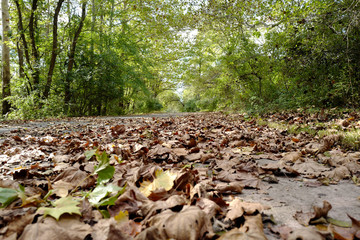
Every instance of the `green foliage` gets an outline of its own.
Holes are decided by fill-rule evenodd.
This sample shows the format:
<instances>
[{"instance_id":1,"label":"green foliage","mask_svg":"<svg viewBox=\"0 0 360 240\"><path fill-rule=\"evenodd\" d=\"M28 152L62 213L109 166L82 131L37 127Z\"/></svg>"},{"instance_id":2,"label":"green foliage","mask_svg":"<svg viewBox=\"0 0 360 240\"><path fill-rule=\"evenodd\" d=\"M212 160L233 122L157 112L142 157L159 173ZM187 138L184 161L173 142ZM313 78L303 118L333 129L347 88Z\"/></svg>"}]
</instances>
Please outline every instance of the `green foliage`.
<instances>
[{"instance_id":1,"label":"green foliage","mask_svg":"<svg viewBox=\"0 0 360 240\"><path fill-rule=\"evenodd\" d=\"M29 29L31 1L20 1L19 9L22 14L24 28L21 32L18 23L20 18L16 3L10 12L13 31L11 65L14 72L11 89L13 95L8 98L13 108L8 118L34 119L48 116L113 115L141 112L145 113L153 111L188 111L228 109L237 110L241 108L254 112L294 108L306 106L325 107L358 107L360 100L360 82L359 55L360 25L358 19L360 15L360 6L352 0L339 1L317 0L294 3L290 1L262 1L258 0L244 1L182 1L174 0L164 1L156 0L145 3L139 0L131 1L132 7L110 1L93 1L88 3L83 27L78 39L73 39L79 27L81 17L79 9L82 1L70 1L60 9L58 32L58 46L54 50L48 22L52 22L55 1L51 0L45 3L39 1L35 16L47 16L36 20L33 35ZM23 56L24 64L22 73L19 66L20 52L16 47L15 41L24 37L28 41L27 49L22 41L17 42ZM53 74L49 75L52 50L58 53ZM74 66L69 69L69 55L75 42ZM49 76L52 80L49 97L43 95ZM181 86L183 96L178 95L177 86ZM187 91L194 93L191 97L185 96ZM29 44L32 37L36 48Z\"/></svg>"},{"instance_id":2,"label":"green foliage","mask_svg":"<svg viewBox=\"0 0 360 240\"><path fill-rule=\"evenodd\" d=\"M97 184L103 184L107 182L113 177L115 170L115 168L109 164L110 159L105 151L100 155L101 154L96 154L97 161L100 163L94 167L94 171L93 174L97 174L98 178L97 179Z\"/></svg>"},{"instance_id":3,"label":"green foliage","mask_svg":"<svg viewBox=\"0 0 360 240\"><path fill-rule=\"evenodd\" d=\"M114 204L118 197L125 191L126 187L121 188L115 185L111 184L106 185L106 186L101 184L96 187L93 191L88 194L87 195L88 199L91 204L97 208L101 206L115 205Z\"/></svg>"},{"instance_id":4,"label":"green foliage","mask_svg":"<svg viewBox=\"0 0 360 240\"><path fill-rule=\"evenodd\" d=\"M98 165L94 166L94 171L91 175L97 175L97 185L100 185L105 183L109 181L113 177L115 170L115 168L109 164L110 160L106 152L104 150L101 154L98 149L94 149L85 152L85 156L87 160L89 160L94 156L95 156L97 161L98 161Z\"/></svg>"}]
</instances>

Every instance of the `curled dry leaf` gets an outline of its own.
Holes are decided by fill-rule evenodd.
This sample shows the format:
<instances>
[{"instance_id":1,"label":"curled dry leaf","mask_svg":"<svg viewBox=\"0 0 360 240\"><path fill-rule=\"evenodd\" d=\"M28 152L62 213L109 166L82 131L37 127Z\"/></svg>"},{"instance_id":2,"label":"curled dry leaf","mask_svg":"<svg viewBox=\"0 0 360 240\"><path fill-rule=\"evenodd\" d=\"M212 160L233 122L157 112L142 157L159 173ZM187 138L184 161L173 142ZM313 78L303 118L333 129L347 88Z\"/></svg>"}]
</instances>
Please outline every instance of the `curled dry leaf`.
<instances>
[{"instance_id":1,"label":"curled dry leaf","mask_svg":"<svg viewBox=\"0 0 360 240\"><path fill-rule=\"evenodd\" d=\"M185 198L183 196L179 195L173 195L170 197L165 201L160 201L152 202L154 201L149 201L144 204L141 209L144 215L148 218L152 216L156 212L168 209L174 208L185 205L187 203Z\"/></svg>"},{"instance_id":2,"label":"curled dry leaf","mask_svg":"<svg viewBox=\"0 0 360 240\"><path fill-rule=\"evenodd\" d=\"M196 206L197 206L202 210L211 218L215 216L217 212L220 212L221 210L220 206L218 205L213 201L209 199L205 198L201 198L196 202Z\"/></svg>"},{"instance_id":3,"label":"curled dry leaf","mask_svg":"<svg viewBox=\"0 0 360 240\"><path fill-rule=\"evenodd\" d=\"M219 238L219 240L235 240L239 239L254 240L267 240L263 230L263 225L262 221L261 214L258 214L254 216L244 216L245 220L244 225L239 228L236 228L226 233Z\"/></svg>"},{"instance_id":4,"label":"curled dry leaf","mask_svg":"<svg viewBox=\"0 0 360 240\"><path fill-rule=\"evenodd\" d=\"M294 218L298 220L298 222L304 226L308 226L313 221L322 218L326 219L328 213L331 209L332 207L331 205L327 200L323 201L323 207L319 207L315 206L313 207L314 211L312 212L303 213L302 211L298 211L294 216Z\"/></svg>"},{"instance_id":5,"label":"curled dry leaf","mask_svg":"<svg viewBox=\"0 0 360 240\"><path fill-rule=\"evenodd\" d=\"M228 183L218 183L215 188L216 191L223 193L228 192L232 192L241 193L244 187L245 186L240 183L242 182L232 182Z\"/></svg>"},{"instance_id":6,"label":"curled dry leaf","mask_svg":"<svg viewBox=\"0 0 360 240\"><path fill-rule=\"evenodd\" d=\"M255 203L245 202L238 198L235 199L229 203L229 210L226 216L227 219L234 220L244 215L248 215L253 214L257 212L261 213L262 211L270 209L270 207L259 203Z\"/></svg>"},{"instance_id":7,"label":"curled dry leaf","mask_svg":"<svg viewBox=\"0 0 360 240\"><path fill-rule=\"evenodd\" d=\"M194 206L184 206L180 212L175 212L168 210L156 215L150 219L149 224L150 227L156 227L161 238L159 239L166 239L189 240L195 240L200 239L204 237L210 238L214 235L209 217L206 213L199 208Z\"/></svg>"},{"instance_id":8,"label":"curled dry leaf","mask_svg":"<svg viewBox=\"0 0 360 240\"><path fill-rule=\"evenodd\" d=\"M130 214L134 214L135 213L142 208L144 204L145 204L151 201L143 195L139 190L139 189L133 186L129 186L124 193L119 196L114 205L109 207L109 211L111 216L115 216L116 215L121 211L126 211Z\"/></svg>"},{"instance_id":9,"label":"curled dry leaf","mask_svg":"<svg viewBox=\"0 0 360 240\"><path fill-rule=\"evenodd\" d=\"M311 228L301 228L303 229L299 229L292 231L287 239L288 240L325 240L326 238L320 232L315 229Z\"/></svg>"},{"instance_id":10,"label":"curled dry leaf","mask_svg":"<svg viewBox=\"0 0 360 240\"><path fill-rule=\"evenodd\" d=\"M323 175L328 178L336 182L337 182L344 179L348 178L352 175L351 174L349 170L346 166L339 166L332 170L327 172L324 172Z\"/></svg>"}]
</instances>

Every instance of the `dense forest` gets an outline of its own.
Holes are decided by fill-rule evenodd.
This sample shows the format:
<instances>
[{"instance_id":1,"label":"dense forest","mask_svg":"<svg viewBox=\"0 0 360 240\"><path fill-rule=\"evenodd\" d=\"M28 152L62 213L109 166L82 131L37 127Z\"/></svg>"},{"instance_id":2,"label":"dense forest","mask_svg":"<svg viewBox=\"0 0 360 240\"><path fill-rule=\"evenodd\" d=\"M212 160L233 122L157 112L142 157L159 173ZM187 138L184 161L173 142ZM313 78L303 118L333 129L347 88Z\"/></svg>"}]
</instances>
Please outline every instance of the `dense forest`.
<instances>
[{"instance_id":1,"label":"dense forest","mask_svg":"<svg viewBox=\"0 0 360 240\"><path fill-rule=\"evenodd\" d=\"M243 109L256 111L310 107L326 108L333 107L358 107L360 100L360 2L356 0L253 0L249 1L227 0L93 0L89 1L73 0L2 0L2 115L8 118L38 118L48 116L113 115L141 112L162 111L236 110Z\"/></svg>"}]
</instances>

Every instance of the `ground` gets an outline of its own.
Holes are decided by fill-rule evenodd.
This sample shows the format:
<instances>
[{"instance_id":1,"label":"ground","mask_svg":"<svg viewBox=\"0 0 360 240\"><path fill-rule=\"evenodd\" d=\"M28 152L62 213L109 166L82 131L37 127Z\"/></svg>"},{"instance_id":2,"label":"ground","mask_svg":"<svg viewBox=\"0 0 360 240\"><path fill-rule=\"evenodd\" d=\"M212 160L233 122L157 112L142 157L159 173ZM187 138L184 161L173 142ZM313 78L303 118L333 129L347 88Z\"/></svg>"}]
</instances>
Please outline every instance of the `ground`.
<instances>
[{"instance_id":1,"label":"ground","mask_svg":"<svg viewBox=\"0 0 360 240\"><path fill-rule=\"evenodd\" d=\"M28 239L36 233L36 239L47 239L67 229L63 239L112 239L111 236L121 236L125 239L246 239L358 239L360 234L360 202L359 198L360 156L356 135L360 127L359 119L356 113L345 113L340 116L323 113L308 114L298 111L297 113L270 114L256 118L243 114L204 113L188 114L158 114L142 116L78 118L46 121L33 121L3 122L0 127L0 161L2 165L0 172L0 202L4 208L0 215L0 236L10 239Z\"/></svg>"}]
</instances>

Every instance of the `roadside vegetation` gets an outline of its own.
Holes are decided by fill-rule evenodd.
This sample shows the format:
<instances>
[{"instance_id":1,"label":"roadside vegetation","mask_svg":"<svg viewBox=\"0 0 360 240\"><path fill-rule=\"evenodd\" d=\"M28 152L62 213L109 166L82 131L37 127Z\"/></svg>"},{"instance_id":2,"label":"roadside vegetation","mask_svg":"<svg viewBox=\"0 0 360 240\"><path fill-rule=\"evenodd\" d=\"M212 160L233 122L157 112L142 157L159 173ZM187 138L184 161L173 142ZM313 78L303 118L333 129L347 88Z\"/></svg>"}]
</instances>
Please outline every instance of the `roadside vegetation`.
<instances>
[{"instance_id":1,"label":"roadside vegetation","mask_svg":"<svg viewBox=\"0 0 360 240\"><path fill-rule=\"evenodd\" d=\"M330 109L334 107L358 109L360 100L360 58L358 53L360 48L360 6L356 0L337 1L323 0L299 1L262 0L240 1L183 1L178 0L160 1L119 0L105 1L98 0L84 1L75 0L69 1L60 0L38 1L3 0L4 15L2 65L4 75L2 79L2 117L9 119L31 119L49 117L112 115L155 112L241 111L253 114L302 108Z\"/></svg>"}]
</instances>

